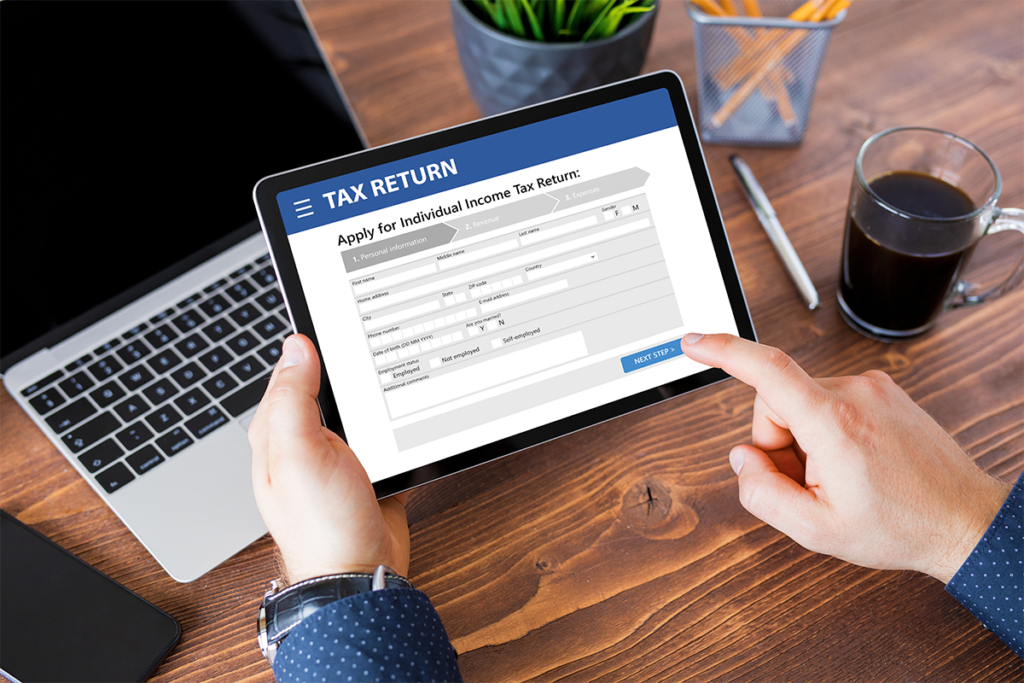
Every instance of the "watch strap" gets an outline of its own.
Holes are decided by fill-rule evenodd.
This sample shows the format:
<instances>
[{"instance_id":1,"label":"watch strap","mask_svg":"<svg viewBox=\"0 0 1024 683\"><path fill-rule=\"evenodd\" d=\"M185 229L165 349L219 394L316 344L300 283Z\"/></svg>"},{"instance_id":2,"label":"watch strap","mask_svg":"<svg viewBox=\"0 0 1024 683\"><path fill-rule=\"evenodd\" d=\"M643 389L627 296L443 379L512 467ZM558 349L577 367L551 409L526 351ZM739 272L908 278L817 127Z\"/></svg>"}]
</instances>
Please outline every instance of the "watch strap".
<instances>
[{"instance_id":1,"label":"watch strap","mask_svg":"<svg viewBox=\"0 0 1024 683\"><path fill-rule=\"evenodd\" d=\"M346 573L308 579L277 592L274 586L265 596L259 612L258 633L260 647L267 658L272 663L278 644L306 618L326 606L343 598L383 588L413 588L412 583L382 566L374 574Z\"/></svg>"}]
</instances>

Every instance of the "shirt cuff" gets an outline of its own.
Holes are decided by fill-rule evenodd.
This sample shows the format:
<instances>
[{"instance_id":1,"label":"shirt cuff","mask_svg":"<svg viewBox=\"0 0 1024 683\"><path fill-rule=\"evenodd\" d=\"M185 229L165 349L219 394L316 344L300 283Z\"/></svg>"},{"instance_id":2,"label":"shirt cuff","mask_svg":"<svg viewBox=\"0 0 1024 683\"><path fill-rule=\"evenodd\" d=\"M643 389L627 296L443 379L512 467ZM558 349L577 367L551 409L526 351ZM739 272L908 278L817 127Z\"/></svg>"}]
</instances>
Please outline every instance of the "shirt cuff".
<instances>
[{"instance_id":1,"label":"shirt cuff","mask_svg":"<svg viewBox=\"0 0 1024 683\"><path fill-rule=\"evenodd\" d=\"M966 561L946 586L946 590L1014 651L1019 657L1024 657L1024 555L1024 473L1018 479L1009 496L983 537Z\"/></svg>"},{"instance_id":2,"label":"shirt cuff","mask_svg":"<svg viewBox=\"0 0 1024 683\"><path fill-rule=\"evenodd\" d=\"M345 597L326 606L305 619L282 641L274 661L273 670L279 683L295 681L461 681L454 650L438 615L425 593L414 589L389 588Z\"/></svg>"}]
</instances>

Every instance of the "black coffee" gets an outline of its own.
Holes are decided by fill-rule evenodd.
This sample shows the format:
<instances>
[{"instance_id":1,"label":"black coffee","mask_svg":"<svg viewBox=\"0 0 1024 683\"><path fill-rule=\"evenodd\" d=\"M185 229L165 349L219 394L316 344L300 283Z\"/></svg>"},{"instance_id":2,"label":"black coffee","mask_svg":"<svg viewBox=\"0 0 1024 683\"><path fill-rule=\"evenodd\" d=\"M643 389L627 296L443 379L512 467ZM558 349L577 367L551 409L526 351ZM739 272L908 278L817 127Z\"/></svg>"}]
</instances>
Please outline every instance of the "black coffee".
<instances>
[{"instance_id":1,"label":"black coffee","mask_svg":"<svg viewBox=\"0 0 1024 683\"><path fill-rule=\"evenodd\" d=\"M894 331L909 331L927 326L941 311L972 248L972 244L959 248L934 248L947 239L951 245L964 243L956 236L942 234L942 227L931 224L922 226L885 212L869 210L870 197L861 196L866 209L853 211L847 223L840 293L850 310L863 321L882 329ZM905 213L928 218L953 218L969 214L976 209L971 198L958 188L926 174L901 170L881 176L869 182L870 188L887 203ZM914 230L924 233L916 237Z\"/></svg>"}]
</instances>

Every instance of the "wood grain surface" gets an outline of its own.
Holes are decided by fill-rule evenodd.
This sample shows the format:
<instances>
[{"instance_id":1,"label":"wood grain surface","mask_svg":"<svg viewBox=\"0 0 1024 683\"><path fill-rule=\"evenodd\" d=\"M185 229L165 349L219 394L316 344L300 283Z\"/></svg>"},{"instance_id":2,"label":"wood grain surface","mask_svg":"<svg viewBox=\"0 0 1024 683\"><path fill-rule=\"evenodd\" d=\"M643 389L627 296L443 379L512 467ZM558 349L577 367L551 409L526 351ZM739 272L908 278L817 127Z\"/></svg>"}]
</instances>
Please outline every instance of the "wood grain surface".
<instances>
[{"instance_id":1,"label":"wood grain surface","mask_svg":"<svg viewBox=\"0 0 1024 683\"><path fill-rule=\"evenodd\" d=\"M435 603L457 650L466 681L1020 681L1023 664L932 579L921 574L867 570L808 552L743 510L726 456L731 446L749 439L754 391L730 380L417 489L409 502L413 549L411 578ZM843 223L855 154L868 135L894 125L929 125L965 136L990 154L1004 175L1003 206L1024 206L1024 3L1020 0L859 0L834 32L820 76L806 138L798 149L704 148L759 339L786 351L814 376L885 370L967 448L981 467L1009 483L1024 469L1024 293L1021 289L979 308L947 313L932 332L910 342L886 346L857 335L839 317L835 298ZM255 643L255 612L268 583L279 574L273 544L266 537L190 585L172 581L3 390L0 395L0 503L5 509L178 618L183 639L157 671L153 681L273 681ZM478 118L461 71L446 1L380 1L306 2L307 10L372 145L379 145ZM761 182L822 297L821 309L807 311L745 199L728 164L728 156L739 150ZM671 68L681 76L696 107L693 31L681 1L667 0L659 13L645 72ZM975 279L992 282L1024 252L1018 235L986 244L976 256Z\"/></svg>"}]
</instances>

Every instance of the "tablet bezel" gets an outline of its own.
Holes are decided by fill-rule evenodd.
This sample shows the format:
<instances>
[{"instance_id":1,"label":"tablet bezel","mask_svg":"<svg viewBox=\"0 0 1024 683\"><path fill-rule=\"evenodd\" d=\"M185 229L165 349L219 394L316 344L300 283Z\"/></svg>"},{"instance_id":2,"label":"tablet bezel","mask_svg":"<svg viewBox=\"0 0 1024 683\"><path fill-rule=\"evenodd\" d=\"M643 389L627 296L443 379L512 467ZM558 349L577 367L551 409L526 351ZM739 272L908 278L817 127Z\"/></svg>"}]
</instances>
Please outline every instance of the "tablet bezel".
<instances>
[{"instance_id":1,"label":"tablet bezel","mask_svg":"<svg viewBox=\"0 0 1024 683\"><path fill-rule=\"evenodd\" d=\"M346 438L337 406L276 199L281 192L553 118L663 88L668 92L701 204L740 337L757 340L685 92L678 76L672 71L661 71L555 100L270 176L259 181L253 191L254 199L294 329L310 338L321 357L321 385L319 399L324 425ZM709 369L602 405L478 447L374 483L376 496L383 498L655 404L730 377L720 369Z\"/></svg>"}]
</instances>

